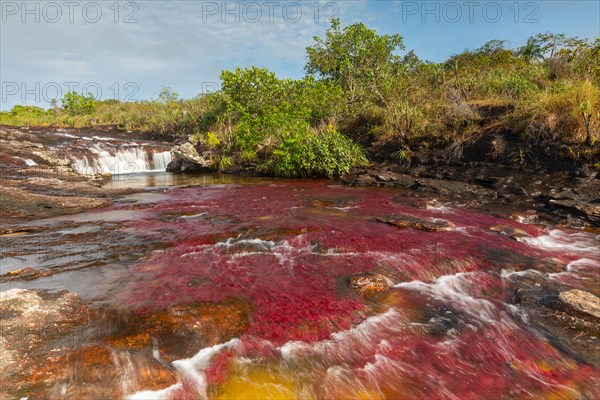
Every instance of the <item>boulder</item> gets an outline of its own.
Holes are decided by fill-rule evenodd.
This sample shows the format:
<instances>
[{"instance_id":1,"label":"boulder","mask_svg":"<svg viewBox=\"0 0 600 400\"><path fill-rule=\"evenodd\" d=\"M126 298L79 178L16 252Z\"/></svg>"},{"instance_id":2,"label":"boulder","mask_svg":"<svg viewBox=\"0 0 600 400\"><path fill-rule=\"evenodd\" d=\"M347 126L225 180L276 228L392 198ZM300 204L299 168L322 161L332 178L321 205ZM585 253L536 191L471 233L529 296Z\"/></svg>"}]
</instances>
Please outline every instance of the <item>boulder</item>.
<instances>
[{"instance_id":1,"label":"boulder","mask_svg":"<svg viewBox=\"0 0 600 400\"><path fill-rule=\"evenodd\" d=\"M171 150L171 154L172 160L167 167L167 171L174 172L191 172L196 171L209 170L213 168L214 162L210 154L206 152L199 154L194 145L189 142L182 143L184 144L174 146Z\"/></svg>"}]
</instances>

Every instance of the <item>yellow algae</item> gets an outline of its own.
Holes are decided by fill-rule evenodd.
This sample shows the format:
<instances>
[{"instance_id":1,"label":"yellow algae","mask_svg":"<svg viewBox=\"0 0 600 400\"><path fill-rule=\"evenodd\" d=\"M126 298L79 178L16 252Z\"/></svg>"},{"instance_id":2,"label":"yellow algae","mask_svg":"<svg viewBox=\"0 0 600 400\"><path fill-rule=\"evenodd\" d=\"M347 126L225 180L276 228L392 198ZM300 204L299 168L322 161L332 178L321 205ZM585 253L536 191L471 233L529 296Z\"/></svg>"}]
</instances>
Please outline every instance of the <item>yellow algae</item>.
<instances>
[{"instance_id":1,"label":"yellow algae","mask_svg":"<svg viewBox=\"0 0 600 400\"><path fill-rule=\"evenodd\" d=\"M410 295L407 291L395 288L393 288L387 292L376 298L378 303L392 307L401 312L404 318L406 318L411 321L420 321L422 318L422 307L410 297Z\"/></svg>"},{"instance_id":2,"label":"yellow algae","mask_svg":"<svg viewBox=\"0 0 600 400\"><path fill-rule=\"evenodd\" d=\"M571 388L567 388L560 390L554 390L549 392L545 392L541 394L540 398L548 400L573 400L580 399L579 392L574 390Z\"/></svg>"},{"instance_id":3,"label":"yellow algae","mask_svg":"<svg viewBox=\"0 0 600 400\"><path fill-rule=\"evenodd\" d=\"M385 400L385 398L380 392L371 391L364 390L359 392L354 396L352 396L358 400Z\"/></svg>"},{"instance_id":4,"label":"yellow algae","mask_svg":"<svg viewBox=\"0 0 600 400\"><path fill-rule=\"evenodd\" d=\"M19 232L14 232L10 233L0 234L0 237L12 237L24 235L31 233L28 231L17 231Z\"/></svg>"},{"instance_id":5,"label":"yellow algae","mask_svg":"<svg viewBox=\"0 0 600 400\"><path fill-rule=\"evenodd\" d=\"M212 398L218 400L233 399L237 400L276 399L299 399L308 400L304 394L300 396L297 385L290 376L287 376L276 370L264 368L260 368L247 371L242 375L231 375L226 382L221 385L218 391L218 395Z\"/></svg>"}]
</instances>

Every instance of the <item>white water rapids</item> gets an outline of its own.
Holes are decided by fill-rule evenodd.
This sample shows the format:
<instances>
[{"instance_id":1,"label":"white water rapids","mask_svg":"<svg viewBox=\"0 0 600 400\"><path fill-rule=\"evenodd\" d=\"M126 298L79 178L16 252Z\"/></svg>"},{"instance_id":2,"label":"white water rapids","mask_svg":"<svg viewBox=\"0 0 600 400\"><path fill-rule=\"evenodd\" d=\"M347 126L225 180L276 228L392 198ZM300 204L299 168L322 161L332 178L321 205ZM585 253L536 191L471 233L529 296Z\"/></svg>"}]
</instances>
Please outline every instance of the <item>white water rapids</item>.
<instances>
[{"instance_id":1,"label":"white water rapids","mask_svg":"<svg viewBox=\"0 0 600 400\"><path fill-rule=\"evenodd\" d=\"M169 151L159 151L153 148L136 144L132 144L117 146L113 146L105 143L99 144L97 143L89 147L90 155L79 158L73 158L72 167L82 175L93 175L103 173L109 173L113 175L131 174L158 171L165 171L168 164L171 160L171 156Z\"/></svg>"}]
</instances>

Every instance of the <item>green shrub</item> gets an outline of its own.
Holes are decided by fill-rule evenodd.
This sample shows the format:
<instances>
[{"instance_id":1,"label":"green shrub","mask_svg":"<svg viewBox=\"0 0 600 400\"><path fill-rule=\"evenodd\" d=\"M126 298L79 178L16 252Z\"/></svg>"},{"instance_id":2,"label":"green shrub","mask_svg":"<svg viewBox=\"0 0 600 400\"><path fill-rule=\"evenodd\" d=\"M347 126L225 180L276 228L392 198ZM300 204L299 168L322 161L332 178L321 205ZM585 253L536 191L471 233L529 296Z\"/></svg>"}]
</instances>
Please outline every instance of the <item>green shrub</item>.
<instances>
[{"instance_id":1,"label":"green shrub","mask_svg":"<svg viewBox=\"0 0 600 400\"><path fill-rule=\"evenodd\" d=\"M11 116L28 116L32 117L50 115L51 111L50 112L40 107L34 106L15 105L10 112Z\"/></svg>"},{"instance_id":2,"label":"green shrub","mask_svg":"<svg viewBox=\"0 0 600 400\"><path fill-rule=\"evenodd\" d=\"M279 176L290 177L322 176L331 178L340 176L349 172L352 167L366 164L367 160L363 150L349 139L336 131L330 126L325 131L318 133L308 132L303 134L298 132L286 138L274 151L272 159L262 166L262 168Z\"/></svg>"}]
</instances>

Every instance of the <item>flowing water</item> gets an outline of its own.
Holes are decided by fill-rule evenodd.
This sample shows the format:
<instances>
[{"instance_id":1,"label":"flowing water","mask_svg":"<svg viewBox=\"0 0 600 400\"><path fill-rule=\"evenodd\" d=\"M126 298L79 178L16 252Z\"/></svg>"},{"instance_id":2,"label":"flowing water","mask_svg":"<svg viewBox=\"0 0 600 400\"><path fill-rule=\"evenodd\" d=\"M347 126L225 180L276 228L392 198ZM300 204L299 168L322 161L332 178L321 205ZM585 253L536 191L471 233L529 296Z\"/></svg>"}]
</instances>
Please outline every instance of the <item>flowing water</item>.
<instances>
[{"instance_id":1,"label":"flowing water","mask_svg":"<svg viewBox=\"0 0 600 400\"><path fill-rule=\"evenodd\" d=\"M528 225L463 208L458 204L440 204L434 199L413 198L405 191L375 188L353 188L316 180L272 180L204 175L186 177L162 173L139 175L129 183L116 178L111 187L147 186L143 192L123 197L108 208L30 223L29 233L3 238L2 274L30 265L49 274L30 281L18 280L2 283L2 290L24 288L56 293L63 289L79 294L99 312L101 324L111 325L110 314L126 315L128 323L110 334L74 335L74 348L100 344L110 349L115 369L109 379L96 381L97 386L119 386L119 395L133 399L260 399L275 398L326 399L417 399L600 398L600 372L552 344L542 333L531 328L521 310L510 302L512 279L520 274L536 274L599 294L600 236L546 226ZM98 147L95 168L105 172L105 160L134 160L141 170L151 170L165 162L138 154L139 147L104 153ZM434 232L400 228L377 221L377 217L395 214L408 215L429 221L446 220L450 229ZM350 277L366 273L381 274L393 285L372 298L360 296L349 283ZM156 362L166 366L177 379L140 383L139 371ZM56 377L56 398L67 396L77 379ZM516 240L489 229L499 226L520 230L522 237ZM163 328L168 318L177 320L172 327Z\"/></svg>"},{"instance_id":2,"label":"flowing water","mask_svg":"<svg viewBox=\"0 0 600 400\"><path fill-rule=\"evenodd\" d=\"M157 148L154 143L125 142L109 138L91 137L62 134L72 139L76 139L80 142L79 147L82 154L74 155L70 157L73 161L71 165L76 171L83 175L94 175L104 173L109 173L113 175L132 175L146 172L159 171L164 171L171 160L171 155L168 148ZM78 149L71 142L70 149Z\"/></svg>"}]
</instances>

